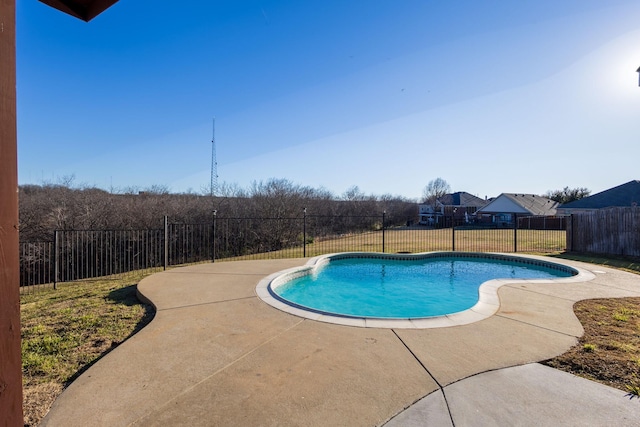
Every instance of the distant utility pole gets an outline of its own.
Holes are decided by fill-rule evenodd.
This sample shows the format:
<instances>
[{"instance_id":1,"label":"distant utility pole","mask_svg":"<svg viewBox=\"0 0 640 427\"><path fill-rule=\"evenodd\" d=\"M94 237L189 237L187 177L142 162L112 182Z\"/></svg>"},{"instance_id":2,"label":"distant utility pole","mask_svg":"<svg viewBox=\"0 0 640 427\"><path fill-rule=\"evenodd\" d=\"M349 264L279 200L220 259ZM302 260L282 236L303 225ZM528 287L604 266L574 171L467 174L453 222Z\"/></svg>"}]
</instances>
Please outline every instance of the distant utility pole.
<instances>
[{"instance_id":1,"label":"distant utility pole","mask_svg":"<svg viewBox=\"0 0 640 427\"><path fill-rule=\"evenodd\" d=\"M215 135L215 116L213 119L212 148L211 171L210 194L212 198L217 192L218 183L217 164L216 152Z\"/></svg>"}]
</instances>

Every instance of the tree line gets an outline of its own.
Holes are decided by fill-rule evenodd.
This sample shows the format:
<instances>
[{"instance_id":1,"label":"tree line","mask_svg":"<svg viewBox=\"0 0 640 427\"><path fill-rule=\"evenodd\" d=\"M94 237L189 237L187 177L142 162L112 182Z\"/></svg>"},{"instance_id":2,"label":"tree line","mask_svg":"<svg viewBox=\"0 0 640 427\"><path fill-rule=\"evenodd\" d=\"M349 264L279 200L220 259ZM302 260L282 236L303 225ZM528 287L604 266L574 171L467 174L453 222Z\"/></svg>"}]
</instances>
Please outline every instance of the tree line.
<instances>
[{"instance_id":1,"label":"tree line","mask_svg":"<svg viewBox=\"0 0 640 427\"><path fill-rule=\"evenodd\" d=\"M215 210L217 217L234 218L296 218L305 215L333 217L342 216L373 216L385 214L386 225L403 225L416 219L417 209L415 201L400 196L386 195L378 196L365 194L355 185L339 197L327 190L298 185L286 179L272 179L253 183L247 188L223 184L213 196L194 193L170 193L165 187L152 187L143 191L132 190L116 193L85 186L75 187L68 182L56 184L24 185L19 187L20 241L51 241L54 230L100 230L155 229L161 228L164 216L168 216L172 223L191 224L206 224L212 222Z\"/></svg>"},{"instance_id":2,"label":"tree line","mask_svg":"<svg viewBox=\"0 0 640 427\"><path fill-rule=\"evenodd\" d=\"M56 184L28 185L19 186L20 241L50 241L54 230L122 230L162 228L163 217L167 215L172 223L185 224L203 224L212 223L214 210L219 217L230 218L296 218L306 214L311 216L338 217L377 216L385 212L386 226L403 225L417 220L417 201L400 196L387 194L379 196L366 194L354 185L338 197L326 189L298 185L286 179L273 179L253 182L247 189L236 185L222 184L214 196L196 193L172 193L164 186L154 186L141 191L133 188L115 192L88 186L73 186L73 179L67 178ZM565 188L561 190L549 191L544 195L563 204L590 195L588 188ZM431 201L451 191L449 184L440 177L429 182L424 190L423 203Z\"/></svg>"}]
</instances>

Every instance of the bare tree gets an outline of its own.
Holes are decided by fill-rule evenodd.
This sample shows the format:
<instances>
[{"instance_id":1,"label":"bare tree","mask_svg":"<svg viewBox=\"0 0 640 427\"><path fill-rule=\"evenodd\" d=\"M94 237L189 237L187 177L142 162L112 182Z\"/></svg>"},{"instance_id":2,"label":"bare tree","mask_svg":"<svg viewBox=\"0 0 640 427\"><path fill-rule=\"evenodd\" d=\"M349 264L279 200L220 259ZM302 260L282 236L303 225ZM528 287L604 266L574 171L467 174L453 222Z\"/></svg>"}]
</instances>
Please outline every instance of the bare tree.
<instances>
[{"instance_id":1,"label":"bare tree","mask_svg":"<svg viewBox=\"0 0 640 427\"><path fill-rule=\"evenodd\" d=\"M451 192L451 188L447 181L439 177L433 180L432 180L424 187L423 191L423 195L422 202L428 204L434 205L437 199L441 197L450 192Z\"/></svg>"},{"instance_id":2,"label":"bare tree","mask_svg":"<svg viewBox=\"0 0 640 427\"><path fill-rule=\"evenodd\" d=\"M362 201L366 199L366 196L364 192L362 192L358 186L354 185L349 188L345 191L343 195L343 199L347 201Z\"/></svg>"},{"instance_id":3,"label":"bare tree","mask_svg":"<svg viewBox=\"0 0 640 427\"><path fill-rule=\"evenodd\" d=\"M407 200L399 196L386 195L379 197L364 194L356 185L349 188L343 196L336 197L326 189L319 189L298 185L286 179L271 179L265 182L255 182L249 189L223 184L215 197L193 193L173 194L166 186L151 186L142 191L135 187L124 188L115 193L92 187L67 187L61 184L27 185L20 187L20 237L22 241L51 241L54 230L93 230L154 229L162 227L162 218L167 215L172 223L191 224L211 223L214 209L218 218L278 218L283 227L287 224L285 219L300 218L305 214L333 229L340 229L340 233L366 228L372 221L364 217L381 216L385 210L387 225L398 225L411 220L415 215L416 208L415 201ZM340 227L336 227L338 217L362 217L362 224L356 221ZM297 237L267 230L264 235L275 235L279 242L285 243ZM255 229L268 227L267 221L256 221ZM71 176L61 181L68 184L72 182ZM289 228L297 230L294 226L289 224Z\"/></svg>"}]
</instances>

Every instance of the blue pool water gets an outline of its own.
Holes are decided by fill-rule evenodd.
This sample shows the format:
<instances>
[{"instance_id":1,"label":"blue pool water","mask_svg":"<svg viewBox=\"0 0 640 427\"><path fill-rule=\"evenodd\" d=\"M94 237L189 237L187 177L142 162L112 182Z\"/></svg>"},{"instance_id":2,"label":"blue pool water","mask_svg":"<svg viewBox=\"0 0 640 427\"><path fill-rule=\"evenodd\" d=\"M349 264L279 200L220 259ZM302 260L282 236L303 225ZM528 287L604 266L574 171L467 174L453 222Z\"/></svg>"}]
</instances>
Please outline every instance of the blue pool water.
<instances>
[{"instance_id":1,"label":"blue pool water","mask_svg":"<svg viewBox=\"0 0 640 427\"><path fill-rule=\"evenodd\" d=\"M291 280L273 290L280 297L301 306L326 313L358 317L393 318L420 318L450 314L469 309L477 303L479 286L488 280L500 278L545 279L572 276L570 272L538 265L500 259L452 257L448 258L430 258L411 260L402 260L371 258L352 258L333 260L311 274Z\"/></svg>"}]
</instances>

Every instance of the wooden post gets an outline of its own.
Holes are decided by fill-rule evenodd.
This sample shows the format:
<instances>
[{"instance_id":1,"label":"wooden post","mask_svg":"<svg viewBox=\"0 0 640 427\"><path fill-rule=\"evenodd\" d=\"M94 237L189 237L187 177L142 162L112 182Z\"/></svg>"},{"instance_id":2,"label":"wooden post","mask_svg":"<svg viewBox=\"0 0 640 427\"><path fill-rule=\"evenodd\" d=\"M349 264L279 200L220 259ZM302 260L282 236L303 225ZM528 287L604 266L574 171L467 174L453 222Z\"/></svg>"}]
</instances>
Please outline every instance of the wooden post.
<instances>
[{"instance_id":1,"label":"wooden post","mask_svg":"<svg viewBox=\"0 0 640 427\"><path fill-rule=\"evenodd\" d=\"M0 420L4 426L23 426L21 350L19 268L18 199L17 147L16 96L16 77L15 0L0 0ZM70 1L54 0L46 0L42 2L88 21L116 2L117 0Z\"/></svg>"},{"instance_id":2,"label":"wooden post","mask_svg":"<svg viewBox=\"0 0 640 427\"><path fill-rule=\"evenodd\" d=\"M16 99L15 0L0 0L0 412L3 424L7 426L23 426L22 397L22 382L20 332L19 259L18 214L17 145Z\"/></svg>"},{"instance_id":3,"label":"wooden post","mask_svg":"<svg viewBox=\"0 0 640 427\"><path fill-rule=\"evenodd\" d=\"M572 252L573 250L573 226L574 220L573 222L574 215L572 214L566 218L565 228L566 232L566 252Z\"/></svg>"}]
</instances>

